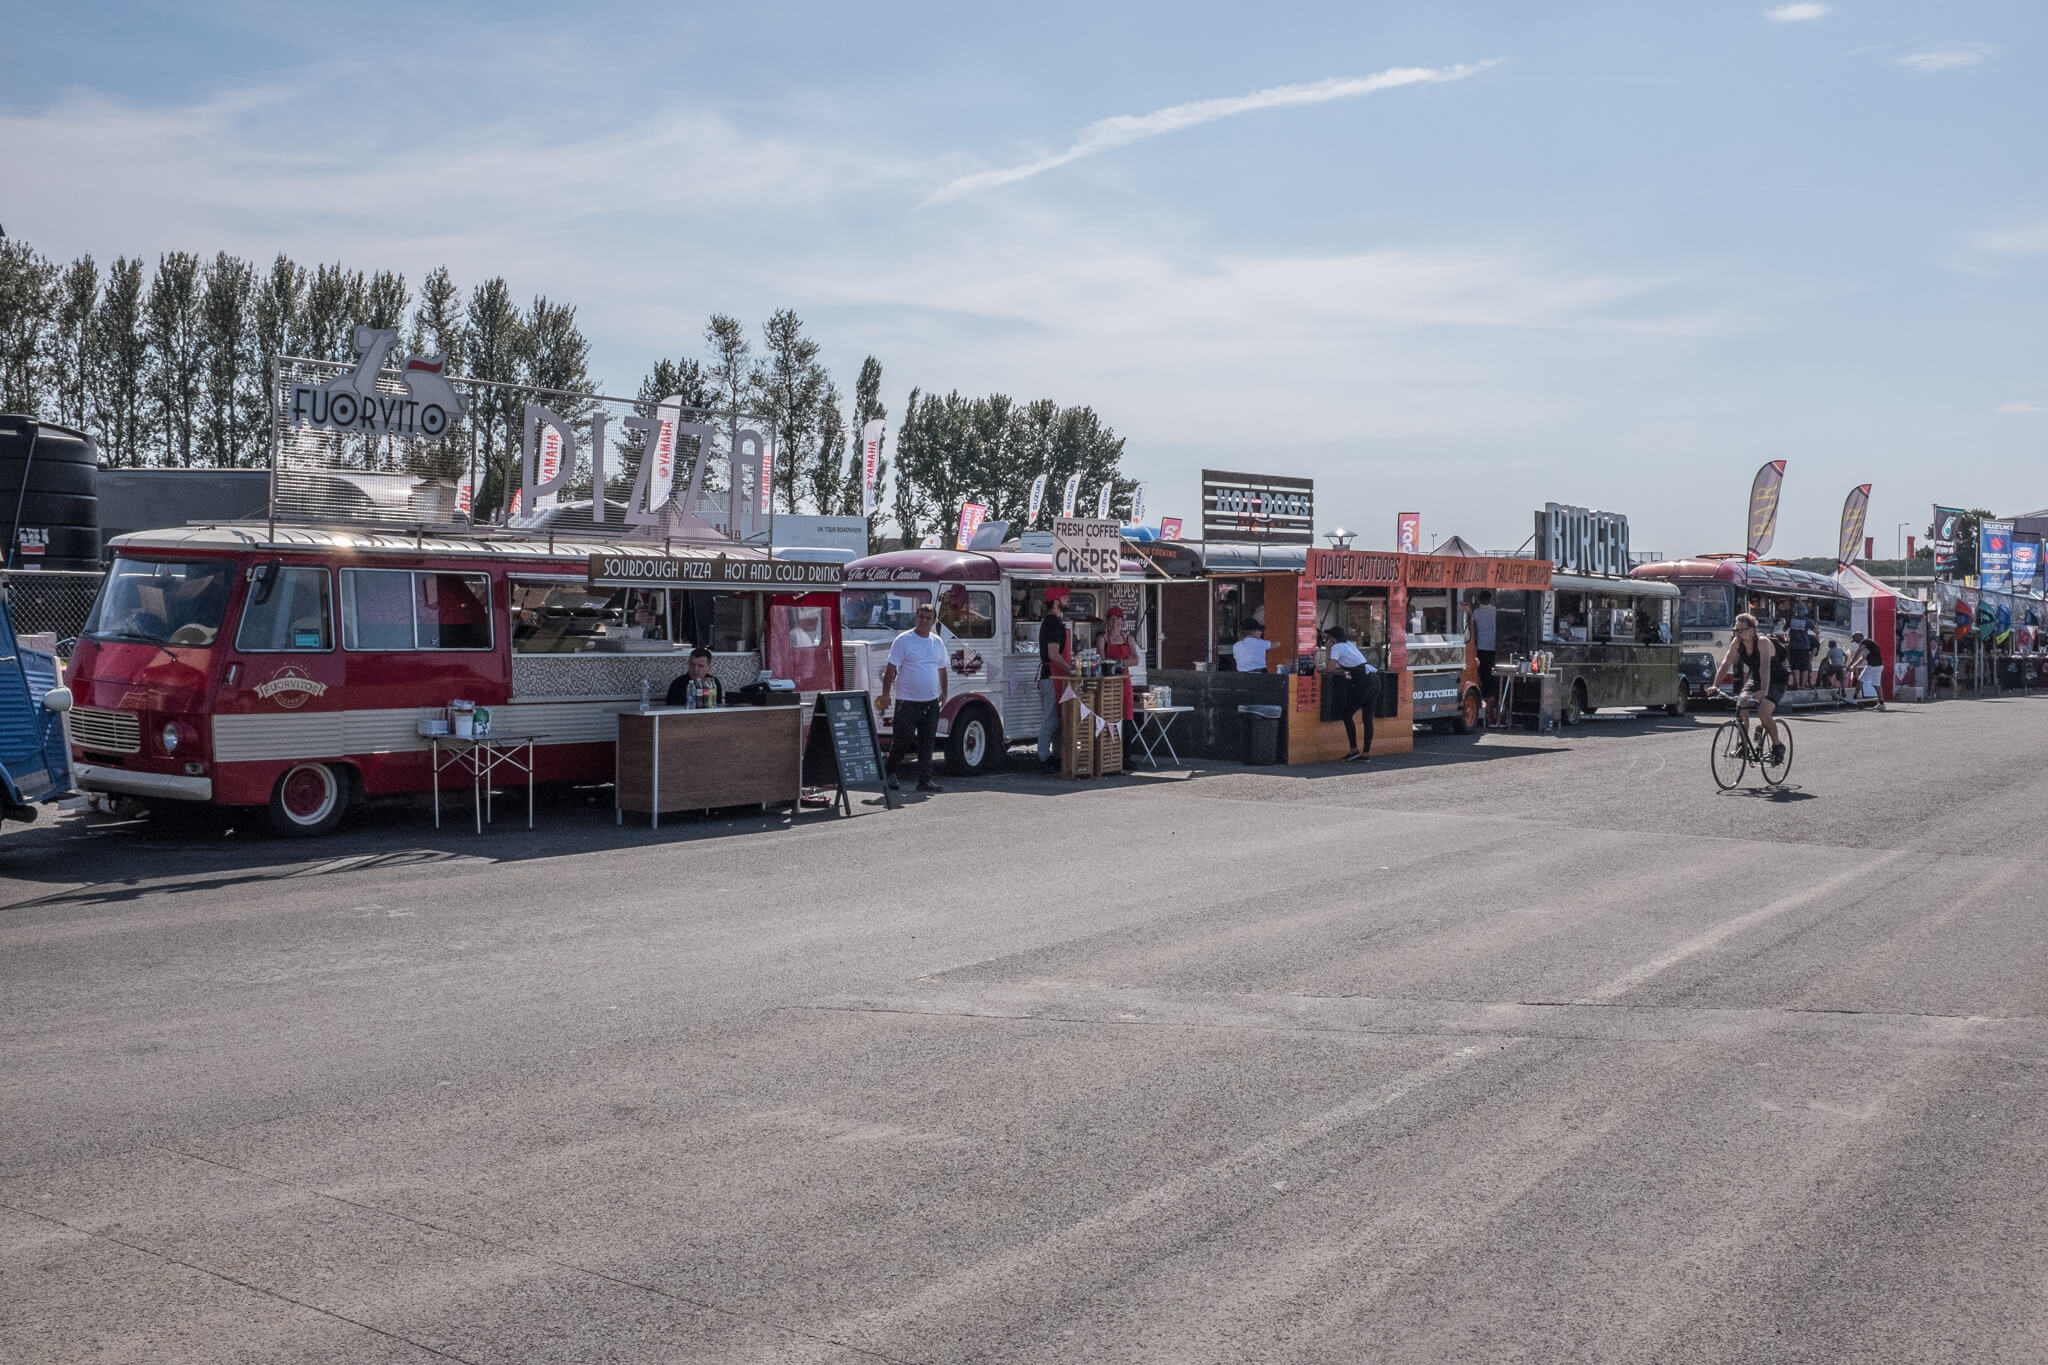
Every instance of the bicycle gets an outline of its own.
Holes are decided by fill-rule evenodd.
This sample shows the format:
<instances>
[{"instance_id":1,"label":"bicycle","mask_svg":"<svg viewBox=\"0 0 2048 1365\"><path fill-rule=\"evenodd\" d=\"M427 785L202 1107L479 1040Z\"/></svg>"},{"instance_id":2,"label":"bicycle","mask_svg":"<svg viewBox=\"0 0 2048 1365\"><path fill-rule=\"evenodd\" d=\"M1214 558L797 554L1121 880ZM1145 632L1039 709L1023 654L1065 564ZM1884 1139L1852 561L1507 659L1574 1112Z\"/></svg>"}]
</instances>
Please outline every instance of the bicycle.
<instances>
[{"instance_id":1,"label":"bicycle","mask_svg":"<svg viewBox=\"0 0 2048 1365\"><path fill-rule=\"evenodd\" d=\"M1778 729L1784 746L1780 762L1771 762L1771 746L1761 721L1757 718L1754 699L1720 690L1722 695L1736 700L1736 718L1724 723L1714 729L1710 754L1710 769L1718 787L1725 791L1741 784L1750 764L1755 764L1767 787L1781 786L1789 774L1793 759L1794 740L1791 727L1779 718Z\"/></svg>"}]
</instances>

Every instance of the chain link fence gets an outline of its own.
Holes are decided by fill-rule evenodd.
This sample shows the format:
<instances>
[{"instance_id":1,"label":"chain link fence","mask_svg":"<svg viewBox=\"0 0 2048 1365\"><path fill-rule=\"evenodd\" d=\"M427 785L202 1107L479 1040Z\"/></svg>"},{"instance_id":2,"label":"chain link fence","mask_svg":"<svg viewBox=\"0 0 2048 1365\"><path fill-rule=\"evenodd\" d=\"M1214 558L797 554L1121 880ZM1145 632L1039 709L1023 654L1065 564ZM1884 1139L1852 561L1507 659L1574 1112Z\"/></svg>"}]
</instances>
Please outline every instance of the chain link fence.
<instances>
[{"instance_id":1,"label":"chain link fence","mask_svg":"<svg viewBox=\"0 0 2048 1365\"><path fill-rule=\"evenodd\" d=\"M103 572L43 571L0 571L0 586L6 589L17 636L53 635L59 643L58 656L69 658L71 643L85 625L105 576Z\"/></svg>"}]
</instances>

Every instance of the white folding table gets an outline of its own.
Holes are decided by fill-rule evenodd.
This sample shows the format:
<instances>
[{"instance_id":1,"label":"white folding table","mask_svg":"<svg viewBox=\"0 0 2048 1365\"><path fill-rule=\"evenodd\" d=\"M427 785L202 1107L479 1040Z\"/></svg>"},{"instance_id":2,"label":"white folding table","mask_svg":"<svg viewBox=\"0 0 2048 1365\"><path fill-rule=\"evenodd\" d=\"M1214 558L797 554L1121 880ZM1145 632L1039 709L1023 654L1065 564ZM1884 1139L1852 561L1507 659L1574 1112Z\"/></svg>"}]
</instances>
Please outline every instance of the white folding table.
<instances>
[{"instance_id":1,"label":"white folding table","mask_svg":"<svg viewBox=\"0 0 2048 1365\"><path fill-rule=\"evenodd\" d=\"M1171 742L1169 732L1172 723L1179 715L1192 713L1196 708L1189 706L1167 706L1163 707L1142 707L1134 709L1133 718L1136 723L1133 737L1155 769L1159 767L1156 751L1162 744L1177 767L1181 762Z\"/></svg>"}]
</instances>

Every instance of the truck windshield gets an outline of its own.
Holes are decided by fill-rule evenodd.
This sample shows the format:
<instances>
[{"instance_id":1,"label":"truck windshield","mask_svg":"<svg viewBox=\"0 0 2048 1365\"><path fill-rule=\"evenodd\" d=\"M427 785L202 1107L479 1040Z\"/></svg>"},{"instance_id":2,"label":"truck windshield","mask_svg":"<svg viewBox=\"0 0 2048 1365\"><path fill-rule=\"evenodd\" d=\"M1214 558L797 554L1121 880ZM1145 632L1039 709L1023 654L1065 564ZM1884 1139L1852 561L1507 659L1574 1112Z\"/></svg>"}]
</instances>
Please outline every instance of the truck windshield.
<instances>
[{"instance_id":1,"label":"truck windshield","mask_svg":"<svg viewBox=\"0 0 2048 1365\"><path fill-rule=\"evenodd\" d=\"M932 601L931 589L921 588L869 588L845 590L842 599L842 619L846 629L856 631L886 631L897 633L914 628L915 609Z\"/></svg>"},{"instance_id":2,"label":"truck windshield","mask_svg":"<svg viewBox=\"0 0 2048 1365\"><path fill-rule=\"evenodd\" d=\"M1680 585L1681 628L1727 628L1733 621L1733 591L1731 585L1719 582L1704 583L1685 583Z\"/></svg>"},{"instance_id":3,"label":"truck windshield","mask_svg":"<svg viewBox=\"0 0 2048 1365\"><path fill-rule=\"evenodd\" d=\"M81 634L94 639L192 647L212 646L218 636L233 581L234 565L227 561L171 561L117 557Z\"/></svg>"}]
</instances>

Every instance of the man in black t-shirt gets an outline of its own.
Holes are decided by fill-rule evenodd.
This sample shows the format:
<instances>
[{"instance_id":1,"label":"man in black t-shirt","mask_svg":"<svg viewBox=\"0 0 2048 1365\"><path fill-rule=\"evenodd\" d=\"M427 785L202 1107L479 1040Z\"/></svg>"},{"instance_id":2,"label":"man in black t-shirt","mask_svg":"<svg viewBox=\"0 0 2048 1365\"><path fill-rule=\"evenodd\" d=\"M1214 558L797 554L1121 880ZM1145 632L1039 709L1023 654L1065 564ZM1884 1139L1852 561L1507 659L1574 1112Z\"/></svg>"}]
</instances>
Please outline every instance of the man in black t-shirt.
<instances>
[{"instance_id":1,"label":"man in black t-shirt","mask_svg":"<svg viewBox=\"0 0 2048 1365\"><path fill-rule=\"evenodd\" d=\"M1852 635L1852 664L1859 664L1860 699L1874 700L1878 711L1885 709L1881 688L1884 663L1883 653L1874 638L1866 638L1859 632Z\"/></svg>"},{"instance_id":2,"label":"man in black t-shirt","mask_svg":"<svg viewBox=\"0 0 2048 1365\"><path fill-rule=\"evenodd\" d=\"M1056 768L1060 723L1060 693L1072 671L1062 606L1063 589L1048 590L1038 636L1040 663L1038 674L1043 708L1037 750L1041 770Z\"/></svg>"}]
</instances>

